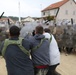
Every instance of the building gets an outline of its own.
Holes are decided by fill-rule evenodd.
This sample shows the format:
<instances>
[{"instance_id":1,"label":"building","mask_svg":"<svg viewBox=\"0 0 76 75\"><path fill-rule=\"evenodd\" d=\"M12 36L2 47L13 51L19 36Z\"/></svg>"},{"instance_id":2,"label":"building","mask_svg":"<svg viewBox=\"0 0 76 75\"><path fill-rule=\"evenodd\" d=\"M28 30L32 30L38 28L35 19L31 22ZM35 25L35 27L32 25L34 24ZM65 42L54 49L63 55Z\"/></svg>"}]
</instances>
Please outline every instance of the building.
<instances>
[{"instance_id":1,"label":"building","mask_svg":"<svg viewBox=\"0 0 76 75\"><path fill-rule=\"evenodd\" d=\"M0 20L0 24L14 24L14 21L10 18L1 18Z\"/></svg>"},{"instance_id":2,"label":"building","mask_svg":"<svg viewBox=\"0 0 76 75\"><path fill-rule=\"evenodd\" d=\"M56 23L60 22L61 23L70 23L74 24L75 23L76 25L76 4L75 0L62 0L62 1L52 4L41 11L42 15L42 17L50 16L54 16L56 20Z\"/></svg>"},{"instance_id":3,"label":"building","mask_svg":"<svg viewBox=\"0 0 76 75\"><path fill-rule=\"evenodd\" d=\"M34 22L35 20L31 17L30 16L26 17L26 18L21 21L23 22Z\"/></svg>"}]
</instances>

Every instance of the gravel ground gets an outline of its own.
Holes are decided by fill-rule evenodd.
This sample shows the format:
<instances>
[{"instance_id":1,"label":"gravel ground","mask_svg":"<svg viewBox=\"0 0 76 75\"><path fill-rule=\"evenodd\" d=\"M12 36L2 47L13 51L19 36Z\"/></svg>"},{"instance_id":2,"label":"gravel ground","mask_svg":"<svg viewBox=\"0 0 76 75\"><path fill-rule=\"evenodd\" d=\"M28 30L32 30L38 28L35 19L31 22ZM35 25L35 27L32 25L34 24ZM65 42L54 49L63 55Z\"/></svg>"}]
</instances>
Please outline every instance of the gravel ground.
<instances>
[{"instance_id":1,"label":"gravel ground","mask_svg":"<svg viewBox=\"0 0 76 75\"><path fill-rule=\"evenodd\" d=\"M76 75L76 54L71 54L66 56L64 53L61 53L61 64L57 67L57 71L60 73L62 74L60 75ZM0 58L0 75L7 75L6 67L4 59L1 57Z\"/></svg>"}]
</instances>

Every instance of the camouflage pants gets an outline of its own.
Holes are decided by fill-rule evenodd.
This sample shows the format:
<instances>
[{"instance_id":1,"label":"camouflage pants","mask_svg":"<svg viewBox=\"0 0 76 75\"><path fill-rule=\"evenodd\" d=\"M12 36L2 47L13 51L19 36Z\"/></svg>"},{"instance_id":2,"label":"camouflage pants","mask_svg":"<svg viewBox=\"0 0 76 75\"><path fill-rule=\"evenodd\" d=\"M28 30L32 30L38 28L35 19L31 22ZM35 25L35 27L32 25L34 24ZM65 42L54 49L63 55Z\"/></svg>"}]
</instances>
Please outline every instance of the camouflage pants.
<instances>
[{"instance_id":1,"label":"camouflage pants","mask_svg":"<svg viewBox=\"0 0 76 75\"><path fill-rule=\"evenodd\" d=\"M36 71L35 75L46 75L48 71L48 68L44 69L35 69Z\"/></svg>"}]
</instances>

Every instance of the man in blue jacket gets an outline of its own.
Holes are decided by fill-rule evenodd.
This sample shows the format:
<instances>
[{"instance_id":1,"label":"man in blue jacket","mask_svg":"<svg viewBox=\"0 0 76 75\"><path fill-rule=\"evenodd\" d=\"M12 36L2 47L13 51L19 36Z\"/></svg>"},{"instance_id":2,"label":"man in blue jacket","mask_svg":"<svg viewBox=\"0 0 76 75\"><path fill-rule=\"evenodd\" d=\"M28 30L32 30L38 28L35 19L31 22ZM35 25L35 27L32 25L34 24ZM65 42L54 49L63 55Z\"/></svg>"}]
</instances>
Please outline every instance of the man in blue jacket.
<instances>
[{"instance_id":1,"label":"man in blue jacket","mask_svg":"<svg viewBox=\"0 0 76 75\"><path fill-rule=\"evenodd\" d=\"M50 41L44 38L46 37L43 35L43 27L41 26L37 26L35 29L35 35L34 36L29 38L29 40L31 43L32 53L31 51L33 63L35 68L35 75L46 75L46 74L48 70L48 66L50 62L49 53L49 47Z\"/></svg>"},{"instance_id":2,"label":"man in blue jacket","mask_svg":"<svg viewBox=\"0 0 76 75\"><path fill-rule=\"evenodd\" d=\"M20 30L17 26L13 26L9 29L10 37L10 38L4 41L1 46L0 51L2 54L4 58L6 63L7 71L8 75L34 75L33 65L31 59L30 60L29 56L28 52L29 54L30 45L29 41L25 39L26 40L22 39L19 38Z\"/></svg>"}]
</instances>

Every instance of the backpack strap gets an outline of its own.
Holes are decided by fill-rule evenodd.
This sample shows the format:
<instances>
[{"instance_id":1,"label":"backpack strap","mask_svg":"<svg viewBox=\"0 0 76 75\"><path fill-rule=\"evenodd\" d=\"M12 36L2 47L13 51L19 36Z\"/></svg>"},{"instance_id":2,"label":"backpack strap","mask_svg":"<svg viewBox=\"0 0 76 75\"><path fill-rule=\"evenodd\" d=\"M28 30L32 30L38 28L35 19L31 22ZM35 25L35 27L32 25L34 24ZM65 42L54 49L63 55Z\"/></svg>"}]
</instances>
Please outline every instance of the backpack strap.
<instances>
[{"instance_id":1,"label":"backpack strap","mask_svg":"<svg viewBox=\"0 0 76 75\"><path fill-rule=\"evenodd\" d=\"M29 56L30 54L30 52L23 47L22 44L22 39L19 38L20 42L19 40L20 45L19 43L18 46L23 52Z\"/></svg>"},{"instance_id":2,"label":"backpack strap","mask_svg":"<svg viewBox=\"0 0 76 75\"><path fill-rule=\"evenodd\" d=\"M32 51L34 51L39 48L42 44L45 39L46 41L46 38L42 38L44 39L41 39L41 41L37 46L32 49Z\"/></svg>"},{"instance_id":3,"label":"backpack strap","mask_svg":"<svg viewBox=\"0 0 76 75\"><path fill-rule=\"evenodd\" d=\"M44 40L49 40L47 38L43 38L42 40L41 38L41 41L37 46L32 49L32 51L34 51L39 48L42 44ZM52 39L52 35L49 36L51 36L50 39L50 43Z\"/></svg>"},{"instance_id":4,"label":"backpack strap","mask_svg":"<svg viewBox=\"0 0 76 75\"><path fill-rule=\"evenodd\" d=\"M22 46L22 42L23 38L19 38L19 40L12 40L6 39L4 42L4 46L2 50L2 56L4 56L6 49L10 44L14 44L18 46L25 54L29 55L29 51L28 51Z\"/></svg>"},{"instance_id":5,"label":"backpack strap","mask_svg":"<svg viewBox=\"0 0 76 75\"><path fill-rule=\"evenodd\" d=\"M4 42L4 45L2 51L2 56L4 56L7 46L8 41L7 43L8 39L7 38Z\"/></svg>"},{"instance_id":6,"label":"backpack strap","mask_svg":"<svg viewBox=\"0 0 76 75\"><path fill-rule=\"evenodd\" d=\"M50 43L52 39L52 35L49 36L51 36L50 39Z\"/></svg>"}]
</instances>

